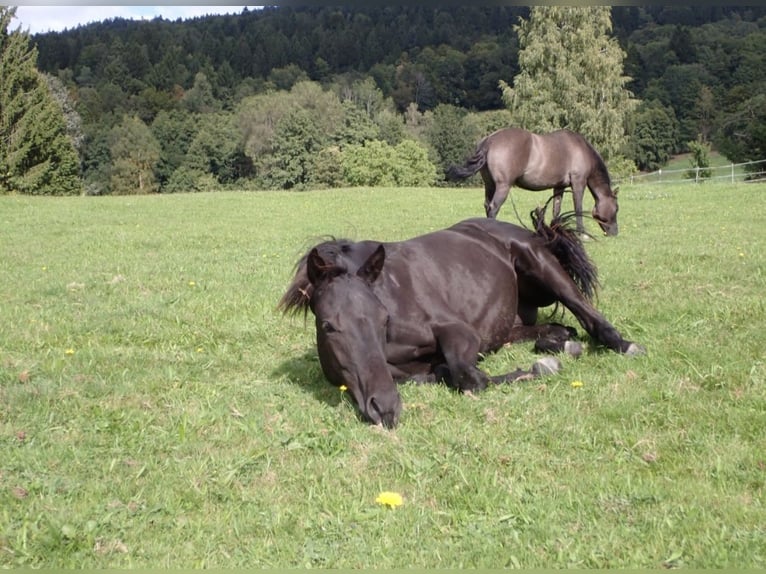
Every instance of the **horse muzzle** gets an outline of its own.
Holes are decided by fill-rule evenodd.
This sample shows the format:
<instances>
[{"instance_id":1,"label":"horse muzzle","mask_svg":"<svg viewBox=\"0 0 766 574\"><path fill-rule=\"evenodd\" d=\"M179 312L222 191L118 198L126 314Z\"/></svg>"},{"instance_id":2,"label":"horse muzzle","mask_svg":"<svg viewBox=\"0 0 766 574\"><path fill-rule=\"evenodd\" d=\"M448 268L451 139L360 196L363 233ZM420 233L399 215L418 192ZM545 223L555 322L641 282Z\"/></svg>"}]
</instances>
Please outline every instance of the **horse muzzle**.
<instances>
[{"instance_id":1,"label":"horse muzzle","mask_svg":"<svg viewBox=\"0 0 766 574\"><path fill-rule=\"evenodd\" d=\"M402 404L400 396L394 385L394 389L376 392L370 395L367 399L361 411L364 418L372 424L381 425L389 429L395 428L398 423L402 408Z\"/></svg>"},{"instance_id":2,"label":"horse muzzle","mask_svg":"<svg viewBox=\"0 0 766 574\"><path fill-rule=\"evenodd\" d=\"M599 221L599 224L603 231L606 236L617 236L619 229L617 223L611 224L604 223Z\"/></svg>"}]
</instances>

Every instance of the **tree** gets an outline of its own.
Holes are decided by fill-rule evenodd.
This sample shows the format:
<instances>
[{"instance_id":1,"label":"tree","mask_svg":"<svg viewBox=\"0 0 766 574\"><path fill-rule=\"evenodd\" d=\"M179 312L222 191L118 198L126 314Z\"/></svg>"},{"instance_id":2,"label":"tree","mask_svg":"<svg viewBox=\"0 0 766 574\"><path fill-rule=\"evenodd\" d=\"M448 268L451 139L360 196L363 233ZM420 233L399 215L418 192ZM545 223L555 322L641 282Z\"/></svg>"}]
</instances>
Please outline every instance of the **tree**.
<instances>
[{"instance_id":1,"label":"tree","mask_svg":"<svg viewBox=\"0 0 766 574\"><path fill-rule=\"evenodd\" d=\"M723 117L719 128L714 139L718 149L732 162L744 162L759 161L766 157L766 94L761 93L741 103L734 112Z\"/></svg>"},{"instance_id":2,"label":"tree","mask_svg":"<svg viewBox=\"0 0 766 574\"><path fill-rule=\"evenodd\" d=\"M196 119L200 127L189 147L184 165L204 174L212 176L214 182L224 184L237 181L250 164L249 159L245 158L242 148L241 136L235 121L235 116L227 112L220 112L216 114L203 114Z\"/></svg>"},{"instance_id":3,"label":"tree","mask_svg":"<svg viewBox=\"0 0 766 574\"><path fill-rule=\"evenodd\" d=\"M615 38L610 37L612 29L610 6L579 7L537 6L531 8L529 19L522 21L516 28L519 38L519 73L515 76L512 88L505 81L500 82L504 102L511 109L516 125L535 131L546 132L561 128L567 128L582 133L607 160L622 154L626 143L625 125L636 104L626 86L630 79L623 75L623 62L625 55Z\"/></svg>"},{"instance_id":4,"label":"tree","mask_svg":"<svg viewBox=\"0 0 766 574\"><path fill-rule=\"evenodd\" d=\"M268 187L284 189L301 188L310 181L314 158L319 151L323 149L326 139L313 116L307 109L294 109L282 118L276 127L273 142L273 154L266 161L265 178L268 183Z\"/></svg>"},{"instance_id":5,"label":"tree","mask_svg":"<svg viewBox=\"0 0 766 574\"><path fill-rule=\"evenodd\" d=\"M16 12L15 8L0 7L0 193L14 192L43 195L69 195L82 193L82 184L79 173L79 157L68 132L63 110L52 93L45 79L35 66L37 54L35 49L29 47L29 35L18 30L9 33L8 27Z\"/></svg>"},{"instance_id":6,"label":"tree","mask_svg":"<svg viewBox=\"0 0 766 574\"><path fill-rule=\"evenodd\" d=\"M713 83L713 79L702 64L670 65L660 79L650 82L646 95L655 94L666 104L673 108L680 123L681 137L682 141L688 141L696 138L701 127L698 117L697 105L703 88Z\"/></svg>"},{"instance_id":7,"label":"tree","mask_svg":"<svg viewBox=\"0 0 766 574\"><path fill-rule=\"evenodd\" d=\"M472 153L477 139L474 134L469 131L464 120L466 113L463 109L447 104L441 104L434 109L429 125L426 130L426 136L438 159L438 165L442 173L452 165L462 164L466 157Z\"/></svg>"},{"instance_id":8,"label":"tree","mask_svg":"<svg viewBox=\"0 0 766 574\"><path fill-rule=\"evenodd\" d=\"M703 181L712 177L712 171L710 168L710 156L711 148L710 144L703 140L701 136L696 140L687 142L687 146L691 153L691 156L689 160L691 168L684 173L684 177L688 179L695 179L695 182Z\"/></svg>"},{"instance_id":9,"label":"tree","mask_svg":"<svg viewBox=\"0 0 766 574\"><path fill-rule=\"evenodd\" d=\"M213 94L213 87L208 78L204 72L199 72L195 75L193 87L188 90L182 98L182 102L189 111L193 113L210 113L221 109L220 103L215 98Z\"/></svg>"},{"instance_id":10,"label":"tree","mask_svg":"<svg viewBox=\"0 0 766 574\"><path fill-rule=\"evenodd\" d=\"M113 128L110 134L110 149L112 161L111 180L111 189L113 194L125 195L130 194L143 194L157 192L159 187L154 171L160 159L160 146L148 127L136 116L126 116L121 123Z\"/></svg>"},{"instance_id":11,"label":"tree","mask_svg":"<svg viewBox=\"0 0 766 574\"><path fill-rule=\"evenodd\" d=\"M183 164L190 147L200 128L197 116L180 109L169 111L161 111L150 125L152 133L160 145L161 151L160 160L155 171L161 187L166 185L176 170Z\"/></svg>"},{"instance_id":12,"label":"tree","mask_svg":"<svg viewBox=\"0 0 766 574\"><path fill-rule=\"evenodd\" d=\"M350 100L345 100L342 105L344 114L340 126L339 124L332 138L340 145L362 143L367 140L378 139L379 133L378 127L373 121L363 108L359 107Z\"/></svg>"},{"instance_id":13,"label":"tree","mask_svg":"<svg viewBox=\"0 0 766 574\"><path fill-rule=\"evenodd\" d=\"M636 114L635 126L632 137L633 159L640 170L655 170L662 167L680 146L679 136L680 132L679 124L671 107L666 107L656 100L650 100L641 103Z\"/></svg>"}]
</instances>

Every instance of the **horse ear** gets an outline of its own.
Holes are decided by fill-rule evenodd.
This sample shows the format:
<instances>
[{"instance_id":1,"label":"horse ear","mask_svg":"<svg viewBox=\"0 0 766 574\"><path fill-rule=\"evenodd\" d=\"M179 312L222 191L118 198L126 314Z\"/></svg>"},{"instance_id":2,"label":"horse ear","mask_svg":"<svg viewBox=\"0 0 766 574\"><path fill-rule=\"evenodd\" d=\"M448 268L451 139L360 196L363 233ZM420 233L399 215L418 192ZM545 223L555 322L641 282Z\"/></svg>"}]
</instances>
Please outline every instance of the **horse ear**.
<instances>
[{"instance_id":1,"label":"horse ear","mask_svg":"<svg viewBox=\"0 0 766 574\"><path fill-rule=\"evenodd\" d=\"M307 258L307 266L306 268L308 279L313 286L323 278L331 267L322 257L316 248L313 248Z\"/></svg>"},{"instance_id":2,"label":"horse ear","mask_svg":"<svg viewBox=\"0 0 766 574\"><path fill-rule=\"evenodd\" d=\"M357 271L357 276L372 284L378 277L383 267L385 259L385 248L381 243L374 252Z\"/></svg>"}]
</instances>

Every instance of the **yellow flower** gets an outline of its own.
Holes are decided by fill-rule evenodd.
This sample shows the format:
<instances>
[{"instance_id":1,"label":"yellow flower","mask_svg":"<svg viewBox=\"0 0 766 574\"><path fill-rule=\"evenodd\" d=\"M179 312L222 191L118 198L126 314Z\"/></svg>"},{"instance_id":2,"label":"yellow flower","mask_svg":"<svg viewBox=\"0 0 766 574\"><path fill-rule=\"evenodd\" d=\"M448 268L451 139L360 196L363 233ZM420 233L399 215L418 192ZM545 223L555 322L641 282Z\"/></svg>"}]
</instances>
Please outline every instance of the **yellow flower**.
<instances>
[{"instance_id":1,"label":"yellow flower","mask_svg":"<svg viewBox=\"0 0 766 574\"><path fill-rule=\"evenodd\" d=\"M194 281L189 281L188 284L190 287L194 287L196 284L196 282Z\"/></svg>"},{"instance_id":2,"label":"yellow flower","mask_svg":"<svg viewBox=\"0 0 766 574\"><path fill-rule=\"evenodd\" d=\"M583 382L579 380L576 380L571 382L571 387L574 388L578 388L582 387L584 383Z\"/></svg>"},{"instance_id":3,"label":"yellow flower","mask_svg":"<svg viewBox=\"0 0 766 574\"><path fill-rule=\"evenodd\" d=\"M343 385L341 385L340 384L339 389L341 393L348 391L347 386Z\"/></svg>"},{"instance_id":4,"label":"yellow flower","mask_svg":"<svg viewBox=\"0 0 766 574\"><path fill-rule=\"evenodd\" d=\"M75 352L75 350L71 348L69 348L65 350L65 354L68 355L73 355Z\"/></svg>"},{"instance_id":5,"label":"yellow flower","mask_svg":"<svg viewBox=\"0 0 766 574\"><path fill-rule=\"evenodd\" d=\"M375 500L376 503L393 508L403 505L403 500L402 496L398 493L394 492L385 491L381 492Z\"/></svg>"}]
</instances>

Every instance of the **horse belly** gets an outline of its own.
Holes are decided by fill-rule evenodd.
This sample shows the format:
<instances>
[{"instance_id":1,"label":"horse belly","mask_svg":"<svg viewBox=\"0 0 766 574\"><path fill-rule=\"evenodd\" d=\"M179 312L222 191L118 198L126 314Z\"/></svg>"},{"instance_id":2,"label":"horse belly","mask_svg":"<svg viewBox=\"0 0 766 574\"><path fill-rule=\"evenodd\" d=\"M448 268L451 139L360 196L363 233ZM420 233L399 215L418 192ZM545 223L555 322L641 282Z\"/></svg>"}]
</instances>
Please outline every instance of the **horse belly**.
<instances>
[{"instance_id":1,"label":"horse belly","mask_svg":"<svg viewBox=\"0 0 766 574\"><path fill-rule=\"evenodd\" d=\"M516 182L517 186L530 191L540 191L554 188L563 188L571 185L568 163L548 157L541 152L536 152L531 158L523 172Z\"/></svg>"}]
</instances>

